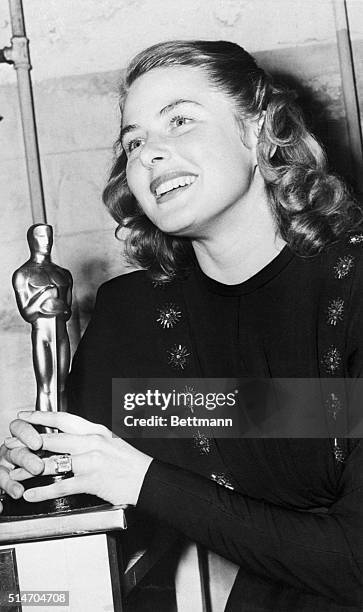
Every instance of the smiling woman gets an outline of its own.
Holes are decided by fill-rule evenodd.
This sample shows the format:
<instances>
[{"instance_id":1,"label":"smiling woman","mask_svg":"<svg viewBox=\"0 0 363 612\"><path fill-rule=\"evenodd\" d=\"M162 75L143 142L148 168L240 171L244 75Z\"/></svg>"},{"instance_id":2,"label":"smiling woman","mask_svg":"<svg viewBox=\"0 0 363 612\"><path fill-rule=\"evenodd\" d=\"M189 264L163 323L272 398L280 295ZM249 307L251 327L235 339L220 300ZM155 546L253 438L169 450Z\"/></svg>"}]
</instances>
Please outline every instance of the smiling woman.
<instances>
[{"instance_id":1,"label":"smiling woman","mask_svg":"<svg viewBox=\"0 0 363 612\"><path fill-rule=\"evenodd\" d=\"M123 107L123 121L126 125L127 134L122 141L127 157L126 176L128 185L144 213L161 231L178 236L207 240L221 224L233 228L243 214L253 224L252 217L262 213L262 200L271 217L267 196L263 197L263 182L256 170L256 148L258 133L258 123L250 121L244 130L243 138L234 113L232 103L222 92L211 85L203 71L180 66L174 67L158 68L141 76L131 85ZM258 199L261 203L260 207L251 204Z\"/></svg>"},{"instance_id":2,"label":"smiling woman","mask_svg":"<svg viewBox=\"0 0 363 612\"><path fill-rule=\"evenodd\" d=\"M294 101L295 93L276 85L245 50L230 42L186 41L169 41L152 47L141 53L130 63L123 83L121 98L122 122L119 154L104 194L104 201L117 223L132 229L125 247L130 259L148 269L155 280L168 280L190 265L190 241L182 239L187 236L197 241L194 245L203 257L209 233L223 227L226 232L243 227L245 238L255 236L257 226L264 238L266 257L257 254L256 269L279 251L285 240L300 255L311 255L330 243L355 221L356 209L344 186L335 176L327 174L324 152L306 127L300 111ZM164 183L169 181L169 172L177 172L179 177L193 177L192 188L172 190ZM253 265L246 264L246 276L254 272ZM248 256L252 247L247 243L243 255ZM165 191L153 194L156 184ZM230 246L236 241L231 237L225 240ZM155 259L155 242L159 250ZM238 275L231 282L242 280ZM169 206L160 206L165 200ZM203 236L203 246L198 239Z\"/></svg>"},{"instance_id":3,"label":"smiling woman","mask_svg":"<svg viewBox=\"0 0 363 612\"><path fill-rule=\"evenodd\" d=\"M121 98L122 126L115 164L103 198L118 225L129 229L125 248L130 261L142 269L106 282L99 290L94 314L77 350L68 383L70 411L78 414L26 413L10 425L13 436L1 449L0 485L15 497L23 495L28 502L81 492L92 493L112 503L134 505L142 516L170 525L190 539L236 563L240 568L225 610L232 611L359 612L363 604L363 444L352 436L360 429L348 420L355 387L348 395L345 380L363 375L363 234L361 210L339 179L328 173L323 150L306 127L292 93L276 86L243 48L224 41L172 41L146 49L133 60L127 70ZM238 398L240 426L234 438L213 438L198 430L188 439L135 439L130 443L111 435L112 378L163 379L174 376L189 394L189 379L234 379L233 396ZM300 388L318 378L318 398L312 407L307 393L301 399L309 418L324 424L306 440L287 427L298 407L293 397L271 399L271 379L299 379ZM34 457L30 450L39 448L72 455L73 477L49 487L15 491L14 485L35 473L54 471L54 463ZM272 424L287 404L285 438L278 436ZM64 433L40 436L33 427L36 423L58 428Z\"/></svg>"}]
</instances>

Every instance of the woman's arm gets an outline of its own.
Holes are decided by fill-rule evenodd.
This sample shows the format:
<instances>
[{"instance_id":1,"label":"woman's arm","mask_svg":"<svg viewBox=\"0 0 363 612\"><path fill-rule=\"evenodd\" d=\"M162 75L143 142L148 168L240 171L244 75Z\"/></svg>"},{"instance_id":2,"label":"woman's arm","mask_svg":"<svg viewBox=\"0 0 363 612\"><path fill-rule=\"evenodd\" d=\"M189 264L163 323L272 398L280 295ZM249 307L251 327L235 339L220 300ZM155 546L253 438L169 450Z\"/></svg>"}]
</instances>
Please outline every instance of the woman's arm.
<instances>
[{"instance_id":1,"label":"woman's arm","mask_svg":"<svg viewBox=\"0 0 363 612\"><path fill-rule=\"evenodd\" d=\"M311 591L340 602L344 605L363 606L363 443L355 448L348 460L343 477L339 499L325 512L314 513L290 510L241 495L195 474L155 460L151 463L142 486L137 506L141 510L179 530L187 536L259 576L271 581L284 583L300 590Z\"/></svg>"},{"instance_id":2,"label":"woman's arm","mask_svg":"<svg viewBox=\"0 0 363 612\"><path fill-rule=\"evenodd\" d=\"M191 539L233 561L249 572L277 584L286 585L302 591L318 594L346 606L362 606L363 599L363 443L358 444L347 459L337 500L329 509L313 512L287 509L237 493L194 473L151 458L123 441L112 436L111 431L67 413L38 413L19 413L27 422L20 420L12 422L12 432L16 437L6 441L9 454L6 458L11 462L15 461L14 454L21 451L21 439L25 445L33 430L29 423L57 427L67 433L61 434L42 434L43 448L52 452L71 453L73 477L52 485L28 490L24 495L29 502L83 492L97 495L114 504L132 504L153 518L165 522ZM13 470L14 477L20 480L29 476L23 468ZM54 467L50 458L44 459L45 469L43 473L53 473Z\"/></svg>"}]
</instances>

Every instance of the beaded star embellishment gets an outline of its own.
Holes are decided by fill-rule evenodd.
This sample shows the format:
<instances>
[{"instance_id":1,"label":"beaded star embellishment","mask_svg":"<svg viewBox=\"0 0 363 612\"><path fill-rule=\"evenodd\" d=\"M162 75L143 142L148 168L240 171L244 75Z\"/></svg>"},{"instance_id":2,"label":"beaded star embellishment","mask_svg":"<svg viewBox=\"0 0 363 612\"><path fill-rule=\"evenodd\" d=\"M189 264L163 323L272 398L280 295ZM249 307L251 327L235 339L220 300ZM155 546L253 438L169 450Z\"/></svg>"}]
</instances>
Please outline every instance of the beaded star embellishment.
<instances>
[{"instance_id":1,"label":"beaded star embellishment","mask_svg":"<svg viewBox=\"0 0 363 612\"><path fill-rule=\"evenodd\" d=\"M338 443L338 442L337 438L334 438L334 452L335 460L339 463L343 463L345 460L345 453L341 446Z\"/></svg>"},{"instance_id":2,"label":"beaded star embellishment","mask_svg":"<svg viewBox=\"0 0 363 612\"><path fill-rule=\"evenodd\" d=\"M340 257L337 262L337 263L334 268L335 277L339 279L341 279L347 276L351 271L353 266L354 260L353 256L347 255L346 256Z\"/></svg>"},{"instance_id":3,"label":"beaded star embellishment","mask_svg":"<svg viewBox=\"0 0 363 612\"><path fill-rule=\"evenodd\" d=\"M168 352L169 356L168 363L173 367L179 369L184 369L187 362L187 358L190 354L185 346L180 344L178 345L174 345Z\"/></svg>"},{"instance_id":4,"label":"beaded star embellishment","mask_svg":"<svg viewBox=\"0 0 363 612\"><path fill-rule=\"evenodd\" d=\"M363 234L357 234L350 237L349 242L354 245L361 244L363 243Z\"/></svg>"},{"instance_id":5,"label":"beaded star embellishment","mask_svg":"<svg viewBox=\"0 0 363 612\"><path fill-rule=\"evenodd\" d=\"M336 347L332 346L326 351L327 352L323 355L322 362L326 370L330 374L334 374L338 369L340 365L341 361L341 355L339 351Z\"/></svg>"},{"instance_id":6,"label":"beaded star embellishment","mask_svg":"<svg viewBox=\"0 0 363 612\"><path fill-rule=\"evenodd\" d=\"M197 432L193 437L193 444L196 449L198 449L199 453L205 455L209 454L210 450L210 439L204 434L199 431L197 431Z\"/></svg>"},{"instance_id":7,"label":"beaded star embellishment","mask_svg":"<svg viewBox=\"0 0 363 612\"><path fill-rule=\"evenodd\" d=\"M171 329L180 321L181 317L181 312L178 307L172 303L167 303L163 308L158 308L158 312L159 316L156 320L163 329Z\"/></svg>"},{"instance_id":8,"label":"beaded star embellishment","mask_svg":"<svg viewBox=\"0 0 363 612\"><path fill-rule=\"evenodd\" d=\"M234 488L228 477L225 473L218 474L214 473L211 474L211 479L216 482L216 483L229 489L234 490Z\"/></svg>"},{"instance_id":9,"label":"beaded star embellishment","mask_svg":"<svg viewBox=\"0 0 363 612\"><path fill-rule=\"evenodd\" d=\"M341 298L336 298L331 301L328 307L327 312L327 320L330 325L334 326L343 319L344 307L344 300Z\"/></svg>"},{"instance_id":10,"label":"beaded star embellishment","mask_svg":"<svg viewBox=\"0 0 363 612\"><path fill-rule=\"evenodd\" d=\"M210 450L210 439L203 433L198 430L193 436L193 446L198 450L201 455L205 455L209 454ZM194 395L195 391L195 387L186 385L184 388L184 391L187 396L185 404L186 408L188 408L193 415L194 409L191 400L189 396Z\"/></svg>"},{"instance_id":11,"label":"beaded star embellishment","mask_svg":"<svg viewBox=\"0 0 363 612\"><path fill-rule=\"evenodd\" d=\"M185 394L185 407L190 410L191 413L194 413L193 402L192 402L194 394L195 394L195 387L192 385L185 385L183 389L183 391Z\"/></svg>"},{"instance_id":12,"label":"beaded star embellishment","mask_svg":"<svg viewBox=\"0 0 363 612\"><path fill-rule=\"evenodd\" d=\"M338 396L333 392L332 392L327 400L326 399L327 410L332 419L336 421L337 417L339 413L342 409L341 402Z\"/></svg>"}]
</instances>

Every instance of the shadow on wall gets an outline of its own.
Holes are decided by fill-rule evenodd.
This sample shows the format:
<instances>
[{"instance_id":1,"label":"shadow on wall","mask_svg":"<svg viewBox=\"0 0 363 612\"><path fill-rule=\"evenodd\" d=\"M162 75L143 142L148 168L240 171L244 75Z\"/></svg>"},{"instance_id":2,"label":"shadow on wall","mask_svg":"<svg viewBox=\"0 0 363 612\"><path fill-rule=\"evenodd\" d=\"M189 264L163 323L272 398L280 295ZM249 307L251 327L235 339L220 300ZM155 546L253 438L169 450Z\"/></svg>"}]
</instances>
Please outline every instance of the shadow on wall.
<instances>
[{"instance_id":1,"label":"shadow on wall","mask_svg":"<svg viewBox=\"0 0 363 612\"><path fill-rule=\"evenodd\" d=\"M325 150L328 160L329 170L344 179L353 190L355 189L354 180L354 176L352 172L351 153L349 146L345 118L342 114L337 115L337 100L329 96L329 92L321 88L317 90L308 85L302 83L292 75L282 75L277 72L273 72L273 77L278 82L297 92L297 102L303 111L307 126L316 137Z\"/></svg>"},{"instance_id":2,"label":"shadow on wall","mask_svg":"<svg viewBox=\"0 0 363 612\"><path fill-rule=\"evenodd\" d=\"M88 258L83 260L77 264L77 276L80 282L74 284L77 295L77 303L81 318L86 321L89 319L94 309L95 300L97 291L100 285L108 279L118 274L122 274L136 269L125 265L114 266L110 270L110 259L106 257L96 257L92 259ZM122 244L120 241L119 245L120 253L122 249ZM121 254L115 263L116 264L121 258Z\"/></svg>"},{"instance_id":3,"label":"shadow on wall","mask_svg":"<svg viewBox=\"0 0 363 612\"><path fill-rule=\"evenodd\" d=\"M107 274L109 263L106 258L96 258L84 260L79 266L78 273L84 282L84 285L87 289L86 293L78 297L78 307L82 314L82 317L89 318L93 311L97 289L98 289L98 282L94 279L104 278Z\"/></svg>"},{"instance_id":4,"label":"shadow on wall","mask_svg":"<svg viewBox=\"0 0 363 612\"><path fill-rule=\"evenodd\" d=\"M350 187L355 188L352 161L347 129L337 45L333 43L327 44L315 44L258 52L254 54L258 63L278 81L297 92L298 96L297 101L303 109L308 126L317 137L326 151L331 171L342 177ZM363 46L356 49L355 57L356 67L363 59Z\"/></svg>"}]
</instances>

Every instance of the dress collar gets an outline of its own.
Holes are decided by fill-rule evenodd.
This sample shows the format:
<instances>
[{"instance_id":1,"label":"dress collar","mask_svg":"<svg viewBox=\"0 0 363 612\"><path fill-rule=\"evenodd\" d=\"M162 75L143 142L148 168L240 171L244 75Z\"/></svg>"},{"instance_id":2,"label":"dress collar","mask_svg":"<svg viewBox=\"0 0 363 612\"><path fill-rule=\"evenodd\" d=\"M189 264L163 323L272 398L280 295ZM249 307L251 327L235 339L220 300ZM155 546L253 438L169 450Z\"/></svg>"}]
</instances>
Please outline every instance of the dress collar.
<instances>
[{"instance_id":1,"label":"dress collar","mask_svg":"<svg viewBox=\"0 0 363 612\"><path fill-rule=\"evenodd\" d=\"M197 264L197 274L208 290L219 295L232 296L236 296L250 293L254 291L267 283L271 280L285 268L294 256L294 254L291 250L288 245L285 245L278 255L259 271L251 277L243 282L231 285L224 284L216 280L211 278L204 273Z\"/></svg>"}]
</instances>

